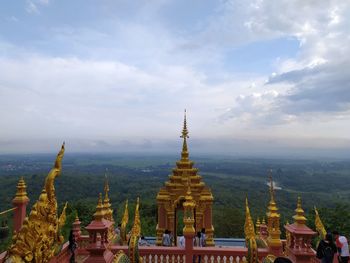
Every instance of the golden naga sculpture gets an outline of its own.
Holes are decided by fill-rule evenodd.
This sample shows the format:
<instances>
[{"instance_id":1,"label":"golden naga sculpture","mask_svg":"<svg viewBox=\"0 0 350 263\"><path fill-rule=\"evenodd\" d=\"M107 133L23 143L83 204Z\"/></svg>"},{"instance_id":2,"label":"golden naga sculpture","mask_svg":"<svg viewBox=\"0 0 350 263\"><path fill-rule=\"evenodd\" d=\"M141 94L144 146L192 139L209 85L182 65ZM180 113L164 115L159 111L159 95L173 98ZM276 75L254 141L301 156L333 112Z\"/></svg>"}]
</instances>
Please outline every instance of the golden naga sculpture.
<instances>
[{"instance_id":1,"label":"golden naga sculpture","mask_svg":"<svg viewBox=\"0 0 350 263\"><path fill-rule=\"evenodd\" d=\"M25 218L23 225L19 232L14 234L12 244L9 249L5 263L13 263L32 262L41 263L48 262L55 254L63 241L63 238L60 234L60 230L65 223L65 212L67 204L65 206L60 217L57 214L57 203L54 185L55 178L61 174L61 164L65 149L63 143L62 147L57 156L54 167L51 170L45 180L45 184L37 202L33 206L29 216Z\"/></svg>"},{"instance_id":2,"label":"golden naga sculpture","mask_svg":"<svg viewBox=\"0 0 350 263\"><path fill-rule=\"evenodd\" d=\"M131 231L131 235L130 237L128 251L128 255L126 255L121 249L114 257L113 263L137 263L142 262L142 258L139 255L138 247L138 243L141 233L141 225L139 213L139 198L137 198L137 202L135 210L134 224Z\"/></svg>"},{"instance_id":3,"label":"golden naga sculpture","mask_svg":"<svg viewBox=\"0 0 350 263\"><path fill-rule=\"evenodd\" d=\"M250 214L250 210L248 204L248 200L246 197L246 217L245 221L244 230L245 235L246 245L248 249L247 262L251 263L255 263L259 262L258 259L258 252L257 241L256 243L254 224Z\"/></svg>"}]
</instances>

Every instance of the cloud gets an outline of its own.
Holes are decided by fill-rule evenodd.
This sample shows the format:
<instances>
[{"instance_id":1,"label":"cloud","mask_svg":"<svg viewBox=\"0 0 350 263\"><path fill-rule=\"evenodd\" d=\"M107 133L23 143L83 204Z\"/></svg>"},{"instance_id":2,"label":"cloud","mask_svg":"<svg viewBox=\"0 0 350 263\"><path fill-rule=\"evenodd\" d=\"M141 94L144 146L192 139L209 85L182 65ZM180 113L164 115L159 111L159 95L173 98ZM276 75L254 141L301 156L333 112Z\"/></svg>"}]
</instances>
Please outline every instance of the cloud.
<instances>
[{"instance_id":1,"label":"cloud","mask_svg":"<svg viewBox=\"0 0 350 263\"><path fill-rule=\"evenodd\" d=\"M26 0L26 8L25 8L28 13L33 14L38 14L40 13L39 10L34 2L30 0Z\"/></svg>"}]
</instances>

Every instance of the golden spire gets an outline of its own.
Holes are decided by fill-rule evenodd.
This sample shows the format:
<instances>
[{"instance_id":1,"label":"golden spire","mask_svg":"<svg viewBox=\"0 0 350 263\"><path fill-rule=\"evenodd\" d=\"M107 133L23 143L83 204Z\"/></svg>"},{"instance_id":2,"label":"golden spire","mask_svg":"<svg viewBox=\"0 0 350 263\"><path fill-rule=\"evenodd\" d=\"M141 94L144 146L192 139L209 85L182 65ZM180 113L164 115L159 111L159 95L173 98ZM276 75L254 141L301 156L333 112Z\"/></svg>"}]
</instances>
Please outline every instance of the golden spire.
<instances>
[{"instance_id":1,"label":"golden spire","mask_svg":"<svg viewBox=\"0 0 350 263\"><path fill-rule=\"evenodd\" d=\"M187 142L187 138L189 138L188 133L189 133L187 127L186 113L186 109L185 108L184 117L184 122L183 126L182 135L179 137L183 138L183 145L181 155L181 161L188 160L189 155L188 151Z\"/></svg>"},{"instance_id":2,"label":"golden spire","mask_svg":"<svg viewBox=\"0 0 350 263\"><path fill-rule=\"evenodd\" d=\"M270 187L270 199L271 201L269 202L274 202L274 188L272 174L272 169L269 170Z\"/></svg>"},{"instance_id":3,"label":"golden spire","mask_svg":"<svg viewBox=\"0 0 350 263\"><path fill-rule=\"evenodd\" d=\"M255 238L255 233L254 224L250 214L250 211L248 203L248 199L246 196L246 213L244 229L245 236L246 240L248 239Z\"/></svg>"},{"instance_id":4,"label":"golden spire","mask_svg":"<svg viewBox=\"0 0 350 263\"><path fill-rule=\"evenodd\" d=\"M78 212L77 210L76 212L75 221L79 221Z\"/></svg>"},{"instance_id":5,"label":"golden spire","mask_svg":"<svg viewBox=\"0 0 350 263\"><path fill-rule=\"evenodd\" d=\"M261 224L264 225L266 225L265 218L266 217L263 217L262 222Z\"/></svg>"},{"instance_id":6,"label":"golden spire","mask_svg":"<svg viewBox=\"0 0 350 263\"><path fill-rule=\"evenodd\" d=\"M315 205L314 209L315 213L315 223L316 231L318 232L320 239L324 239L327 233L323 224L320 217L317 209Z\"/></svg>"},{"instance_id":7,"label":"golden spire","mask_svg":"<svg viewBox=\"0 0 350 263\"><path fill-rule=\"evenodd\" d=\"M141 235L141 225L139 211L139 196L137 199L137 203L136 203L134 219L134 224L131 231L131 236L135 236L140 237Z\"/></svg>"},{"instance_id":8,"label":"golden spire","mask_svg":"<svg viewBox=\"0 0 350 263\"><path fill-rule=\"evenodd\" d=\"M105 213L104 215L104 210L102 202L102 193L99 193L98 203L96 207L96 211L93 216L94 216L94 220L99 221L101 221L104 217Z\"/></svg>"},{"instance_id":9,"label":"golden spire","mask_svg":"<svg viewBox=\"0 0 350 263\"><path fill-rule=\"evenodd\" d=\"M107 175L107 170L106 168L105 180L104 191L105 195L103 203L104 211L105 215L105 219L110 220L108 221L113 221L113 210L111 208L110 200L108 195L109 191L109 187Z\"/></svg>"},{"instance_id":10,"label":"golden spire","mask_svg":"<svg viewBox=\"0 0 350 263\"><path fill-rule=\"evenodd\" d=\"M304 210L302 209L301 202L301 197L299 196L298 195L297 208L295 209L296 215L293 216L294 222L299 225L305 225L305 224L307 220L305 216L304 215Z\"/></svg>"},{"instance_id":11,"label":"golden spire","mask_svg":"<svg viewBox=\"0 0 350 263\"><path fill-rule=\"evenodd\" d=\"M261 224L260 219L258 216L256 223L256 228L259 229Z\"/></svg>"},{"instance_id":12,"label":"golden spire","mask_svg":"<svg viewBox=\"0 0 350 263\"><path fill-rule=\"evenodd\" d=\"M123 217L121 223L120 235L121 241L123 245L127 244L126 233L126 229L128 222L129 218L128 207L128 200L126 200L124 211Z\"/></svg>"},{"instance_id":13,"label":"golden spire","mask_svg":"<svg viewBox=\"0 0 350 263\"><path fill-rule=\"evenodd\" d=\"M17 189L15 197L13 200L13 202L18 203L24 203L29 201L29 199L27 195L26 189L26 185L24 180L22 176L17 185Z\"/></svg>"}]
</instances>

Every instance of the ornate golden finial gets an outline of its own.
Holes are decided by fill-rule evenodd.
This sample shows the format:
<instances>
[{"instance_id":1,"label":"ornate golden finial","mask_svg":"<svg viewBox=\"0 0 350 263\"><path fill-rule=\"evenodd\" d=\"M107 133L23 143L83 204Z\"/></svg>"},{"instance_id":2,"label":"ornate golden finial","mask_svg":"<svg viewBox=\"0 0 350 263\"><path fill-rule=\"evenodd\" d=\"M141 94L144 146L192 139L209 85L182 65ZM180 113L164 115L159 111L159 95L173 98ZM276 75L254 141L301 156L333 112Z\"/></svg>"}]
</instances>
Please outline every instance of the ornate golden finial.
<instances>
[{"instance_id":1,"label":"ornate golden finial","mask_svg":"<svg viewBox=\"0 0 350 263\"><path fill-rule=\"evenodd\" d=\"M258 261L258 250L256 241L255 237L255 233L254 224L250 214L250 211L248 203L248 199L246 196L246 215L244 229L245 236L247 248L248 248L247 262L252 263L257 263Z\"/></svg>"},{"instance_id":2,"label":"ornate golden finial","mask_svg":"<svg viewBox=\"0 0 350 263\"><path fill-rule=\"evenodd\" d=\"M264 225L266 225L265 217L263 217L262 222L261 224Z\"/></svg>"},{"instance_id":3,"label":"ornate golden finial","mask_svg":"<svg viewBox=\"0 0 350 263\"><path fill-rule=\"evenodd\" d=\"M27 195L26 189L26 185L24 180L22 176L17 185L17 189L15 197L13 200L13 202L18 203L24 203L29 201L29 199Z\"/></svg>"},{"instance_id":4,"label":"ornate golden finial","mask_svg":"<svg viewBox=\"0 0 350 263\"><path fill-rule=\"evenodd\" d=\"M248 239L255 237L255 235L254 224L250 214L250 211L248 203L248 199L246 196L246 214L244 230L245 234L245 238Z\"/></svg>"},{"instance_id":5,"label":"ornate golden finial","mask_svg":"<svg viewBox=\"0 0 350 263\"><path fill-rule=\"evenodd\" d=\"M78 212L77 210L76 212L75 221L79 221Z\"/></svg>"},{"instance_id":6,"label":"ornate golden finial","mask_svg":"<svg viewBox=\"0 0 350 263\"><path fill-rule=\"evenodd\" d=\"M261 224L260 219L258 216L256 223L256 228L258 229L260 226Z\"/></svg>"},{"instance_id":7,"label":"ornate golden finial","mask_svg":"<svg viewBox=\"0 0 350 263\"><path fill-rule=\"evenodd\" d=\"M6 262L48 262L54 255L57 249L61 243L60 226L63 222L64 217L63 213L59 219L57 213L57 203L54 185L55 178L60 175L62 166L61 163L64 153L64 142L57 156L54 166L50 171L45 180L45 184L38 200L35 202L29 215L24 221L22 227L18 233L14 235L13 240L8 252ZM15 199L24 200L26 195L25 190L25 183L21 178Z\"/></svg>"},{"instance_id":8,"label":"ornate golden finial","mask_svg":"<svg viewBox=\"0 0 350 263\"><path fill-rule=\"evenodd\" d=\"M274 187L272 175L272 169L269 170L270 187L270 199L271 201L269 202L274 202L274 190L275 192Z\"/></svg>"},{"instance_id":9,"label":"ornate golden finial","mask_svg":"<svg viewBox=\"0 0 350 263\"><path fill-rule=\"evenodd\" d=\"M320 239L324 239L327 233L320 217L317 209L315 205L314 209L315 213L315 223L316 231L318 232L319 236Z\"/></svg>"},{"instance_id":10,"label":"ornate golden finial","mask_svg":"<svg viewBox=\"0 0 350 263\"><path fill-rule=\"evenodd\" d=\"M137 199L137 203L136 203L134 219L134 224L131 231L131 236L141 237L141 225L139 211L139 196Z\"/></svg>"},{"instance_id":11,"label":"ornate golden finial","mask_svg":"<svg viewBox=\"0 0 350 263\"><path fill-rule=\"evenodd\" d=\"M104 189L105 195L103 203L105 218L106 219L110 221L114 221L113 218L113 209L112 211L109 197L108 192L109 194L109 187L107 175L107 168L106 170L105 178L105 182Z\"/></svg>"},{"instance_id":12,"label":"ornate golden finial","mask_svg":"<svg viewBox=\"0 0 350 263\"><path fill-rule=\"evenodd\" d=\"M123 217L121 223L120 235L121 243L125 245L126 244L127 244L126 232L126 228L128 223L129 218L128 207L128 200L126 200L125 205Z\"/></svg>"},{"instance_id":13,"label":"ornate golden finial","mask_svg":"<svg viewBox=\"0 0 350 263\"><path fill-rule=\"evenodd\" d=\"M190 178L188 178L187 181L187 190L185 198L185 202L183 203L184 213L183 220L184 224L183 233L185 235L191 235L195 233L195 230L193 226L194 224L194 209L196 205L194 200L193 199L191 191L190 182Z\"/></svg>"},{"instance_id":14,"label":"ornate golden finial","mask_svg":"<svg viewBox=\"0 0 350 263\"><path fill-rule=\"evenodd\" d=\"M96 207L96 211L93 216L94 216L94 220L97 221L101 221L104 217L104 210L102 200L102 193L99 193L98 203Z\"/></svg>"},{"instance_id":15,"label":"ornate golden finial","mask_svg":"<svg viewBox=\"0 0 350 263\"><path fill-rule=\"evenodd\" d=\"M301 197L299 196L298 195L297 208L295 209L296 215L293 216L294 222L299 225L303 225L305 224L307 220L305 216L304 215L304 210L302 209L301 202Z\"/></svg>"},{"instance_id":16,"label":"ornate golden finial","mask_svg":"<svg viewBox=\"0 0 350 263\"><path fill-rule=\"evenodd\" d=\"M179 137L183 138L183 145L182 149L181 158L183 160L188 160L189 155L188 151L187 142L187 138L189 138L188 133L189 133L187 127L186 110L185 108L184 118L184 122L183 126L182 135Z\"/></svg>"}]
</instances>

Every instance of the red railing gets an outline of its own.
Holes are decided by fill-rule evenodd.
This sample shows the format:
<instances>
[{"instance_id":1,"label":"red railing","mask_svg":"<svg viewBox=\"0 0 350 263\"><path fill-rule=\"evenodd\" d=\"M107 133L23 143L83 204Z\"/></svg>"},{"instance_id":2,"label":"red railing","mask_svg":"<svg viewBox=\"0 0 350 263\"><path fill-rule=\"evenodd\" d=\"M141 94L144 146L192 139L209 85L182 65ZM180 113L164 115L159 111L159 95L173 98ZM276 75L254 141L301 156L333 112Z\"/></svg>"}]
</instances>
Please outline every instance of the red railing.
<instances>
[{"instance_id":1,"label":"red railing","mask_svg":"<svg viewBox=\"0 0 350 263\"><path fill-rule=\"evenodd\" d=\"M184 263L186 254L190 253L191 257L197 259L200 255L202 263L209 262L222 263L237 262L243 262L247 254L247 249L243 247L228 247L224 248L214 247L208 247L188 249L184 248L174 247L163 247L151 246L149 247L139 247L139 253L142 258L144 263ZM114 255L120 250L121 250L127 253L127 246L111 246L111 249ZM268 254L268 249L259 249L258 251L259 259L261 260L265 258Z\"/></svg>"}]
</instances>

